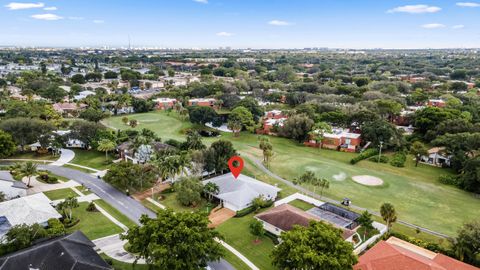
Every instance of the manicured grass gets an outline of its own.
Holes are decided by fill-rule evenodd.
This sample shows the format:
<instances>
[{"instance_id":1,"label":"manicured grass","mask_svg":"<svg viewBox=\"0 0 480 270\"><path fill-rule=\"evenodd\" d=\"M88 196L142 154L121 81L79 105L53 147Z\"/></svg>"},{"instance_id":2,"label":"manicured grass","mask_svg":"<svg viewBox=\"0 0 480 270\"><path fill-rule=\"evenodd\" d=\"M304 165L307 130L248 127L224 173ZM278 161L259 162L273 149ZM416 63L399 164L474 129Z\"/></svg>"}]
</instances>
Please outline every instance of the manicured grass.
<instances>
[{"instance_id":1,"label":"manicured grass","mask_svg":"<svg viewBox=\"0 0 480 270\"><path fill-rule=\"evenodd\" d=\"M65 189L60 189L43 192L49 199L53 201L54 200L65 199L65 198L73 196L74 197L78 197L78 194L74 192L71 188L63 188Z\"/></svg>"},{"instance_id":2,"label":"manicured grass","mask_svg":"<svg viewBox=\"0 0 480 270\"><path fill-rule=\"evenodd\" d=\"M136 264L134 268L133 264L127 263L122 262L109 257L109 256L103 253L99 255L108 263L109 261L112 262L113 269L116 270L147 270L149 269L148 265L142 264Z\"/></svg>"},{"instance_id":3,"label":"manicured grass","mask_svg":"<svg viewBox=\"0 0 480 270\"><path fill-rule=\"evenodd\" d=\"M81 185L82 186L77 186L76 189L80 191L82 194L87 195L92 194L92 191L85 186Z\"/></svg>"},{"instance_id":4,"label":"manicured grass","mask_svg":"<svg viewBox=\"0 0 480 270\"><path fill-rule=\"evenodd\" d=\"M158 199L158 202L168 208L171 209L176 212L182 212L203 211L207 212L207 200L203 199L202 200L196 207L184 206L177 200L177 193L175 192L173 193L162 194L163 198L164 199ZM211 205L213 206L208 207L208 211L212 210L215 206Z\"/></svg>"},{"instance_id":5,"label":"manicured grass","mask_svg":"<svg viewBox=\"0 0 480 270\"><path fill-rule=\"evenodd\" d=\"M79 171L81 171L85 173L94 173L95 171L84 168L83 168L76 166L68 164L66 164L62 166L68 168L73 169Z\"/></svg>"},{"instance_id":6,"label":"manicured grass","mask_svg":"<svg viewBox=\"0 0 480 270\"><path fill-rule=\"evenodd\" d=\"M254 243L256 237L251 234L249 228L249 224L253 221L253 213L240 218L233 218L218 226L217 229L224 237L226 242L236 249L251 261L258 267L263 270L271 270L275 269L271 263L270 255L274 247L274 244L271 239L265 236L260 238L261 242L259 243Z\"/></svg>"},{"instance_id":7,"label":"manicured grass","mask_svg":"<svg viewBox=\"0 0 480 270\"><path fill-rule=\"evenodd\" d=\"M8 159L28 159L45 160L49 160L53 161L58 159L60 157L58 156L54 156L50 153L44 154L39 154L36 152L18 152L12 156L8 157Z\"/></svg>"},{"instance_id":8,"label":"manicured grass","mask_svg":"<svg viewBox=\"0 0 480 270\"><path fill-rule=\"evenodd\" d=\"M67 229L67 232L72 232L77 230L81 230L89 239L95 239L115 234L121 233L124 231L112 222L101 213L99 212L91 212L85 211L89 203L87 202L81 202L78 207L73 210L73 216L80 219L80 222L74 226Z\"/></svg>"},{"instance_id":9,"label":"manicured grass","mask_svg":"<svg viewBox=\"0 0 480 270\"><path fill-rule=\"evenodd\" d=\"M240 259L234 254L225 248L223 248L224 250L224 254L223 259L230 263L236 270L250 270L251 268L249 267Z\"/></svg>"},{"instance_id":10,"label":"manicured grass","mask_svg":"<svg viewBox=\"0 0 480 270\"><path fill-rule=\"evenodd\" d=\"M141 203L146 207L156 213L160 210L162 209L149 201L145 199L146 200L142 200Z\"/></svg>"},{"instance_id":11,"label":"manicured grass","mask_svg":"<svg viewBox=\"0 0 480 270\"><path fill-rule=\"evenodd\" d=\"M184 136L183 132L187 129L193 126L190 122L182 121L180 117L177 113L174 112L158 111L151 112L138 114L129 115L127 116L130 120L135 119L138 121L138 126L133 129L139 130L146 128L151 130L162 136L161 137L162 141L165 141L169 139L174 139L181 140ZM122 121L123 116L118 116L114 117L110 117L102 121L108 126L115 127L115 128L123 130L132 128L124 124Z\"/></svg>"},{"instance_id":12,"label":"manicured grass","mask_svg":"<svg viewBox=\"0 0 480 270\"><path fill-rule=\"evenodd\" d=\"M302 200L297 199L287 203L289 204L300 209L305 211L309 210L315 206Z\"/></svg>"},{"instance_id":13,"label":"manicured grass","mask_svg":"<svg viewBox=\"0 0 480 270\"><path fill-rule=\"evenodd\" d=\"M136 225L136 223L131 220L116 209L106 202L102 200L95 200L94 203L98 205L106 211L112 216L120 222L130 228Z\"/></svg>"},{"instance_id":14,"label":"manicured grass","mask_svg":"<svg viewBox=\"0 0 480 270\"><path fill-rule=\"evenodd\" d=\"M450 170L443 169L421 164L415 168L413 157L408 156L405 168L399 168L386 164L380 164L368 161L364 161L352 166L349 161L358 154L310 148L285 138L269 137L272 143L274 154L270 166L271 171L288 180L292 180L302 174L307 170L311 170L319 176L330 180L330 188L324 191L325 196L340 200L346 197L350 198L354 204L378 212L382 203L390 201L396 208L399 219L424 227L453 236L463 223L477 218L480 210L480 200L472 194L451 186L445 185L438 182L438 177L443 174L450 174ZM163 139L173 138L181 140L185 137L181 130L193 126L189 122L180 120L179 116L174 112L169 115L165 112L153 112L149 113L129 115L128 118L140 120L140 125L135 129L149 128L156 132ZM221 139L229 140L246 161L244 172L266 182L276 183L271 177L267 177L248 160L252 158L262 160L262 153L258 146L258 135L243 132L238 138L229 133L221 133ZM378 177L384 181L384 185L377 187L371 187L358 184L350 178L356 175L370 175ZM106 120L107 124L120 129L128 128L121 121L121 117L113 117ZM286 187L282 192L282 196L295 192L293 188ZM207 146L219 138L207 138L203 140ZM336 180L343 175L344 179ZM279 184L280 189L285 187Z\"/></svg>"},{"instance_id":15,"label":"manicured grass","mask_svg":"<svg viewBox=\"0 0 480 270\"><path fill-rule=\"evenodd\" d=\"M75 153L75 157L70 163L76 164L96 169L101 170L103 170L109 168L109 164L106 164L105 153L94 150L72 149ZM111 155L108 156L111 160L114 157Z\"/></svg>"}]
</instances>

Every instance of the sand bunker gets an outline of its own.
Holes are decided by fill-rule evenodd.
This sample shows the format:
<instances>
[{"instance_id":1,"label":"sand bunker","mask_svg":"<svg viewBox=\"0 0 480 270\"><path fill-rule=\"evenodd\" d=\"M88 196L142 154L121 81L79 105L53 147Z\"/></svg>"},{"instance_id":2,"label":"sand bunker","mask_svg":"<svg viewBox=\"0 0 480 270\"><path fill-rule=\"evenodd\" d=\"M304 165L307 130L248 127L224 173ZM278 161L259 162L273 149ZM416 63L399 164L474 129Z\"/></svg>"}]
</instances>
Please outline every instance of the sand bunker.
<instances>
[{"instance_id":1,"label":"sand bunker","mask_svg":"<svg viewBox=\"0 0 480 270\"><path fill-rule=\"evenodd\" d=\"M352 179L352 180L360 184L370 186L379 186L383 184L383 180L377 177L372 176L368 175L361 175L357 176L353 176Z\"/></svg>"},{"instance_id":2,"label":"sand bunker","mask_svg":"<svg viewBox=\"0 0 480 270\"><path fill-rule=\"evenodd\" d=\"M333 175L333 179L337 181L344 181L347 177L346 173L342 172L341 172L338 174Z\"/></svg>"}]
</instances>

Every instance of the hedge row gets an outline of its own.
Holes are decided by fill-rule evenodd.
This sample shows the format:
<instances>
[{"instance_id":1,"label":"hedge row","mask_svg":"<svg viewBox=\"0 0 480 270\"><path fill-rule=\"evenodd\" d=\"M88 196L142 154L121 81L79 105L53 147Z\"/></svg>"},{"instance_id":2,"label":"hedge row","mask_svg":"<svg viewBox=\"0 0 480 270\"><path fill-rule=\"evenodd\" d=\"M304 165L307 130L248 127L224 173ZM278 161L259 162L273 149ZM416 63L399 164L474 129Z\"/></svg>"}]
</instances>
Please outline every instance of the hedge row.
<instances>
[{"instance_id":1,"label":"hedge row","mask_svg":"<svg viewBox=\"0 0 480 270\"><path fill-rule=\"evenodd\" d=\"M352 165L357 163L362 160L364 160L368 158L372 157L378 154L378 150L374 149L367 149L354 158L352 158L350 162Z\"/></svg>"}]
</instances>

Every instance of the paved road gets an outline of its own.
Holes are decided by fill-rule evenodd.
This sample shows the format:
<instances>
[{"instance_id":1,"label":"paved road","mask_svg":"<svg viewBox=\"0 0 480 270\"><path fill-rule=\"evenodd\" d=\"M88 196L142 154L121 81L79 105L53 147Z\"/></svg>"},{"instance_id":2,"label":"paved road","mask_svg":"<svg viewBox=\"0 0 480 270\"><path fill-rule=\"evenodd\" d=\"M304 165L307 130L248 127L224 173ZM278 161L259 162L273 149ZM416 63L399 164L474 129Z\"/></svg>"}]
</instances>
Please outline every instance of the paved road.
<instances>
[{"instance_id":1,"label":"paved road","mask_svg":"<svg viewBox=\"0 0 480 270\"><path fill-rule=\"evenodd\" d=\"M77 182L86 186L101 198L121 212L126 216L137 223L142 214L145 214L151 217L156 217L155 213L150 210L137 201L127 196L126 195L102 180L91 175L71 168L48 165L38 165L39 169L45 169L50 171L55 174L74 180Z\"/></svg>"},{"instance_id":2,"label":"paved road","mask_svg":"<svg viewBox=\"0 0 480 270\"><path fill-rule=\"evenodd\" d=\"M91 175L74 169L63 167L48 165L39 165L38 168L48 170L55 174L74 180L79 183L84 185L100 197L139 225L138 221L141 215L145 214L151 217L157 216L150 210L137 201L127 196L109 184L98 178ZM209 262L208 264L211 270L235 270L235 268L222 258L219 262Z\"/></svg>"},{"instance_id":3,"label":"paved road","mask_svg":"<svg viewBox=\"0 0 480 270\"><path fill-rule=\"evenodd\" d=\"M296 189L306 194L311 197L312 197L328 202L336 204L342 204L339 201L322 196L321 199L318 194L314 193L311 191L300 186L294 184L290 181L286 180L275 174L265 167L262 162L254 158L250 158L260 169L268 175L282 182L287 185ZM451 238L448 235L425 228L403 221L397 220L396 222L403 225L416 229L418 228L419 230L439 237L446 238ZM364 211L366 210L375 215L380 217L380 213L373 211L354 205L350 205L350 207L356 210L360 211Z\"/></svg>"}]
</instances>

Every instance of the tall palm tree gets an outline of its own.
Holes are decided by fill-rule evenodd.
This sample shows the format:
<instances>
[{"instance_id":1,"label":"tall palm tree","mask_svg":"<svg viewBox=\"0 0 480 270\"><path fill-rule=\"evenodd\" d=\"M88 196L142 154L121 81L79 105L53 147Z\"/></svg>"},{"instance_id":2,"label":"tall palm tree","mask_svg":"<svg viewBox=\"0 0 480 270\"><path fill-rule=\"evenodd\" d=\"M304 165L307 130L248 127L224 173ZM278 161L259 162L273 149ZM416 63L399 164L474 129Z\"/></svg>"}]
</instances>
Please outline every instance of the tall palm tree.
<instances>
[{"instance_id":1,"label":"tall palm tree","mask_svg":"<svg viewBox=\"0 0 480 270\"><path fill-rule=\"evenodd\" d=\"M219 187L216 183L210 182L204 186L204 193L208 195L208 201L211 202L213 194L214 195L215 193L215 195L219 193Z\"/></svg>"},{"instance_id":2,"label":"tall palm tree","mask_svg":"<svg viewBox=\"0 0 480 270\"><path fill-rule=\"evenodd\" d=\"M28 178L28 181L27 186L30 187L30 185L31 177L37 174L37 164L34 163L30 161L29 161L22 165L22 166L20 170L21 175Z\"/></svg>"},{"instance_id":3,"label":"tall palm tree","mask_svg":"<svg viewBox=\"0 0 480 270\"><path fill-rule=\"evenodd\" d=\"M383 220L387 222L387 230L389 230L393 222L394 222L397 220L397 216L396 211L393 205L389 203L385 203L381 205L380 209L380 213L383 219Z\"/></svg>"},{"instance_id":4,"label":"tall palm tree","mask_svg":"<svg viewBox=\"0 0 480 270\"><path fill-rule=\"evenodd\" d=\"M103 139L99 141L97 149L98 151L105 152L105 159L108 160L108 153L109 151L113 151L115 149L116 145L114 142L108 139Z\"/></svg>"}]
</instances>

